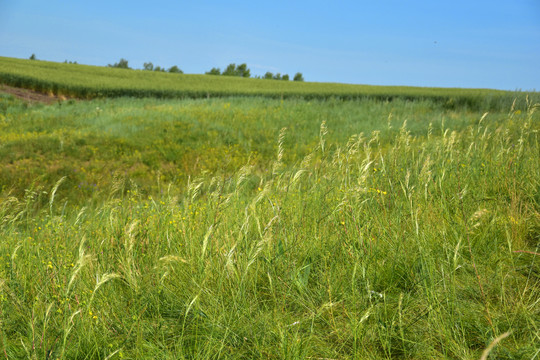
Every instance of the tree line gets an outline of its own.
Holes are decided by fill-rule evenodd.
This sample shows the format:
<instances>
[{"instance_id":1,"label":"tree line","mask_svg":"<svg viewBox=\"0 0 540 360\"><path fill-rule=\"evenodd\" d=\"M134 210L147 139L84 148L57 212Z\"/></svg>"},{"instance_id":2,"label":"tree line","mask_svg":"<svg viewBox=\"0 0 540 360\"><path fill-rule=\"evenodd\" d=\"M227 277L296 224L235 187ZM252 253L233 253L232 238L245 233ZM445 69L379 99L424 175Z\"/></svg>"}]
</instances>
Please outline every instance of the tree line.
<instances>
[{"instance_id":1,"label":"tree line","mask_svg":"<svg viewBox=\"0 0 540 360\"><path fill-rule=\"evenodd\" d=\"M245 63L238 65L232 63L227 66L223 72L218 68L213 68L204 74L211 75L235 76L248 78L252 76L250 70ZM267 72L262 76L254 76L254 78L262 79L281 80L289 81L290 79L289 74L284 74L278 73L274 74L271 72ZM293 81L304 81L303 74L299 72L293 77Z\"/></svg>"},{"instance_id":2,"label":"tree line","mask_svg":"<svg viewBox=\"0 0 540 360\"><path fill-rule=\"evenodd\" d=\"M143 69L144 71L148 71L165 72L183 74L183 72L177 65L173 65L173 66L167 69L163 68L159 66L154 66L152 62L145 62L143 65ZM129 67L129 65L128 60L127 60L123 58L118 62L113 64L109 64L108 67L118 68L125 69L133 69Z\"/></svg>"},{"instance_id":3,"label":"tree line","mask_svg":"<svg viewBox=\"0 0 540 360\"><path fill-rule=\"evenodd\" d=\"M237 65L234 63L230 63L222 72L220 68L213 68L205 73L207 75L236 76L238 77L251 78L251 72L246 63ZM176 64L167 69L158 66L154 66L152 62L144 62L142 70L146 71L165 72L183 74L183 72ZM253 78L261 79L280 80L289 81L290 79L289 75L278 73L274 74L271 72L267 72L262 76L253 76ZM119 61L113 64L108 64L108 67L124 69L130 69L128 60L121 58ZM304 81L302 73L298 72L293 76L293 81ZM32 54L29 59L32 60L37 60L35 54ZM63 63L77 64L77 62L67 61L67 60Z\"/></svg>"}]
</instances>

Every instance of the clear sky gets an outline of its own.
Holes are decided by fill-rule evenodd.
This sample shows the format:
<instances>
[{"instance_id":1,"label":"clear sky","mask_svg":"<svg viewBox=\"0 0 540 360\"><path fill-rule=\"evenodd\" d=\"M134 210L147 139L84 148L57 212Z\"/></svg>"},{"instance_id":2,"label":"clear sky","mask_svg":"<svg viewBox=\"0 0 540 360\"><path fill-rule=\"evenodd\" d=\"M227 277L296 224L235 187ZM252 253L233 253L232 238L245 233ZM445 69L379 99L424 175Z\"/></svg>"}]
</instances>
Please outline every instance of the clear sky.
<instances>
[{"instance_id":1,"label":"clear sky","mask_svg":"<svg viewBox=\"0 0 540 360\"><path fill-rule=\"evenodd\" d=\"M56 61L68 60L90 65L107 65L125 57L131 67L142 68L144 61L164 67L178 65L185 73L203 73L214 67L224 68L230 63L247 63L253 75L261 75L268 71L292 75L301 71L307 81L335 82L382 85L397 85L540 90L540 0L479 0L427 1L401 0L343 1L297 0L251 1L231 0L185 1L95 0L91 1L27 0L0 0L0 56L27 58L34 52L38 59Z\"/></svg>"}]
</instances>

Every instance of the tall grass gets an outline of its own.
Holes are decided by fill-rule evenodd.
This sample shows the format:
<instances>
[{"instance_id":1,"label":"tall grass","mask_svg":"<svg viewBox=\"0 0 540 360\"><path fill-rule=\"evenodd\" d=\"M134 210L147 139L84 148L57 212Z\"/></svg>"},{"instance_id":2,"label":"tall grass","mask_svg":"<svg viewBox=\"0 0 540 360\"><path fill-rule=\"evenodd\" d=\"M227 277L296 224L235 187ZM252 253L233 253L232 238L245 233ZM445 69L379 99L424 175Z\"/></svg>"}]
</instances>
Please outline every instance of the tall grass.
<instances>
[{"instance_id":1,"label":"tall grass","mask_svg":"<svg viewBox=\"0 0 540 360\"><path fill-rule=\"evenodd\" d=\"M315 131L315 141L298 161L286 163L287 153L294 151L292 128L274 134L275 147L267 167L249 163L228 174L199 174L180 184L159 183L160 190L149 195L128 179L114 179L99 199L72 206L64 202L66 181L14 197L3 191L0 209L0 304L0 346L5 358L173 358L177 359L234 358L325 359L350 358L479 358L492 342L491 358L512 359L538 357L540 299L540 173L537 107L530 105L526 113L512 111L503 119L488 114L460 127L428 126L413 132L414 116L396 128L361 132L344 140L330 137L335 128L330 118Z\"/></svg>"},{"instance_id":2,"label":"tall grass","mask_svg":"<svg viewBox=\"0 0 540 360\"><path fill-rule=\"evenodd\" d=\"M163 183L185 184L189 178L205 173L229 176L246 163L254 166L258 172L271 168L277 149L276 139L281 128L287 128L284 144L283 162L286 167L302 160L319 141L319 125L324 121L328 128L326 150L332 150L333 144L346 143L351 134L379 132L380 141L385 145L395 137L405 120L412 135L424 135L429 122L433 132L440 133L445 126L459 132L477 121L483 114L465 109L450 110L430 101L409 102L400 99L391 102L326 100L322 101L276 100L261 98L240 98L181 100L130 99L126 98L111 100L107 99L84 102L66 102L51 106L28 106L8 98L0 102L0 188L20 197L29 188L52 188L59 178L66 176L66 182L58 190L71 203L90 197L99 198L106 195L114 178L135 181L143 193L151 193L157 190L157 177ZM508 108L501 112L492 112L489 117L495 121L507 118ZM525 117L524 112L516 119Z\"/></svg>"}]
</instances>

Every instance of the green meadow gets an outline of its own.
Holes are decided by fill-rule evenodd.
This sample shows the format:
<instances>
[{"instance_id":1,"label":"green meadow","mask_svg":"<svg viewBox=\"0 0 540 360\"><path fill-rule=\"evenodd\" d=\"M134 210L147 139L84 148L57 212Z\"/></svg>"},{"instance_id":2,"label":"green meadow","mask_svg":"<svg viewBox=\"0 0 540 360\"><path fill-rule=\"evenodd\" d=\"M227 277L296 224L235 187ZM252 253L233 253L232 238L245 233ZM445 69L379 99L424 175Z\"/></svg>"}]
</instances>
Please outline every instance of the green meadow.
<instances>
[{"instance_id":1,"label":"green meadow","mask_svg":"<svg viewBox=\"0 0 540 360\"><path fill-rule=\"evenodd\" d=\"M522 98L492 107L484 97L473 106L455 105L429 97L359 97L347 100L339 97L224 96L170 99L124 97L61 101L53 105L29 104L3 94L0 99L0 357L42 359L530 359L540 357L540 180L539 105ZM172 77L189 75L149 74Z\"/></svg>"}]
</instances>

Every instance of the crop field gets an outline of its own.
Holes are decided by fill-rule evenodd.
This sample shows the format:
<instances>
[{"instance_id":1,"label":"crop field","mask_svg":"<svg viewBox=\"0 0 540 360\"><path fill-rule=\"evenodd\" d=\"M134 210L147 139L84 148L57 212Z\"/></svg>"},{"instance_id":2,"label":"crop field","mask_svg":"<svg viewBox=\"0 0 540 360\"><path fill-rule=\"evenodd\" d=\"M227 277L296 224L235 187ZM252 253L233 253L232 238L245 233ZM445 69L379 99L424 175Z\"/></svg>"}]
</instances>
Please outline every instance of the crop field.
<instances>
[{"instance_id":1,"label":"crop field","mask_svg":"<svg viewBox=\"0 0 540 360\"><path fill-rule=\"evenodd\" d=\"M218 76L187 74L174 74L83 65L28 60L0 57L0 83L63 96L88 99L95 98L128 96L133 97L184 98L199 98L241 96L260 96L278 98L326 99L330 98L392 100L396 99L415 100L429 100L449 109L466 107L478 111L482 109L507 111L516 99L515 107L525 111L527 94L534 103L540 101L540 95L535 92L515 92L485 89L431 88L396 86L377 86L253 79L224 76Z\"/></svg>"},{"instance_id":2,"label":"crop field","mask_svg":"<svg viewBox=\"0 0 540 360\"><path fill-rule=\"evenodd\" d=\"M220 81L230 81L230 87L218 96L169 99L104 96L124 86L143 91L179 86L162 77L188 84L196 75L160 74L35 62L42 66L33 79L62 93L72 84L86 83L85 89L104 88L103 96L90 100L74 99L47 104L30 104L5 94L0 99L0 357L42 359L475 359L530 359L540 357L540 106L519 97L514 107L504 94L497 106L478 92L473 107L464 102L451 105L432 96L380 98L359 96L348 100L338 97L262 96L266 90L278 95L272 81L210 77L203 90L175 90L220 93ZM342 85L288 83L282 93L340 93L362 92L365 88ZM29 73L25 61L0 58L0 74L8 67L17 82ZM78 77L98 70L119 76L115 81ZM72 78L51 76L59 68L77 69ZM248 98L242 84L261 84ZM140 75L139 89L130 77L119 81L123 73Z\"/></svg>"}]
</instances>

